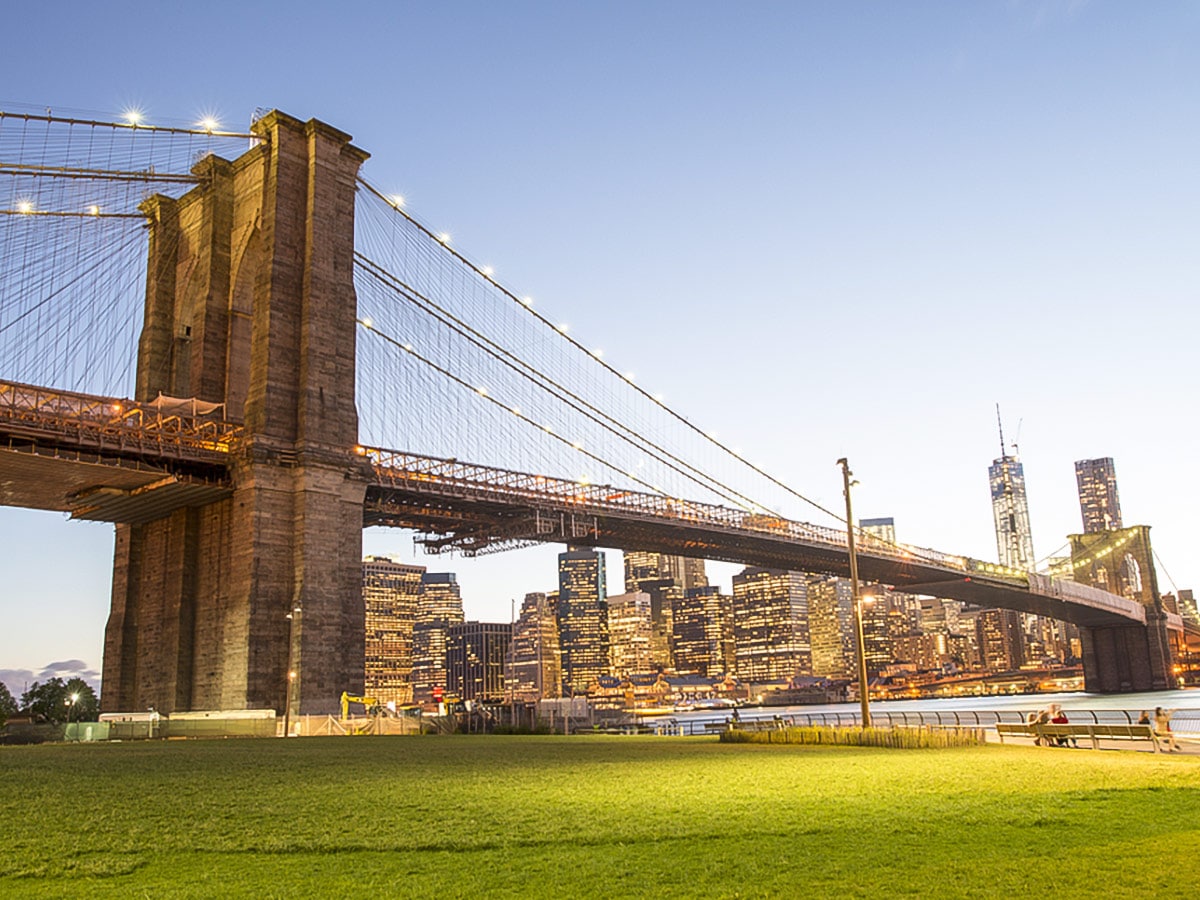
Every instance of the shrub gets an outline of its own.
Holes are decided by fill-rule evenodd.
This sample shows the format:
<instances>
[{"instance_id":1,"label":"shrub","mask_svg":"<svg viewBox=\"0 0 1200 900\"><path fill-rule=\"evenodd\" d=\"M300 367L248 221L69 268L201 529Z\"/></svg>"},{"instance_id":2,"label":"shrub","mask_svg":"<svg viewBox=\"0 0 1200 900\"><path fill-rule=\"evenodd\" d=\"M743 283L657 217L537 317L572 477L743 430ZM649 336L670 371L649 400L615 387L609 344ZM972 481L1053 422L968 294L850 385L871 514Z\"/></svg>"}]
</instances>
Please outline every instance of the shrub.
<instances>
[{"instance_id":1,"label":"shrub","mask_svg":"<svg viewBox=\"0 0 1200 900\"><path fill-rule=\"evenodd\" d=\"M728 729L720 734L721 742L736 743L796 744L879 747L898 749L952 748L984 745L986 738L982 728L945 728L873 727L867 728L811 725L759 730Z\"/></svg>"}]
</instances>

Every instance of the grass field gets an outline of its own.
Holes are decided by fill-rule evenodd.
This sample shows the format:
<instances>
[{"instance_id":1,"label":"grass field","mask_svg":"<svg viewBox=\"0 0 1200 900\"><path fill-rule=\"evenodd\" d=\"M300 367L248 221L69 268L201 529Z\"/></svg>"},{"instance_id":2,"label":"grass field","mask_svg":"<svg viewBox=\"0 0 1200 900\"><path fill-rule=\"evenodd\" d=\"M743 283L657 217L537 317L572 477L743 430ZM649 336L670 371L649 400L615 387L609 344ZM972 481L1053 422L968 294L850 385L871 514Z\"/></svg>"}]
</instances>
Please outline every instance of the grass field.
<instances>
[{"instance_id":1,"label":"grass field","mask_svg":"<svg viewBox=\"0 0 1200 900\"><path fill-rule=\"evenodd\" d=\"M40 897L992 897L1189 896L1200 881L1200 759L1143 753L1003 747L919 751L721 744L712 738L533 737L527 736L260 740L0 747L0 897Z\"/></svg>"}]
</instances>

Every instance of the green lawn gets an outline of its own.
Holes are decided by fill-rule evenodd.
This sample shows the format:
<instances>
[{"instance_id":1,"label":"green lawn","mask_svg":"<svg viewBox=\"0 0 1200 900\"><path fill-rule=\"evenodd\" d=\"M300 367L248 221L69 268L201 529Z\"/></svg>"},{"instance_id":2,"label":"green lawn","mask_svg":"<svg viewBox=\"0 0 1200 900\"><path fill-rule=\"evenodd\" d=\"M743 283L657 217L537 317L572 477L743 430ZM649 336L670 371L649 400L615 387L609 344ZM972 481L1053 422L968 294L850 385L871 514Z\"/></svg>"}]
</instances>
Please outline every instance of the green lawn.
<instances>
[{"instance_id":1,"label":"green lawn","mask_svg":"<svg viewBox=\"0 0 1200 900\"><path fill-rule=\"evenodd\" d=\"M517 737L330 738L0 747L0 897L586 897L1001 897L1190 896L1200 881L1200 759L1147 753L1006 747L914 751L720 744L713 738Z\"/></svg>"}]
</instances>

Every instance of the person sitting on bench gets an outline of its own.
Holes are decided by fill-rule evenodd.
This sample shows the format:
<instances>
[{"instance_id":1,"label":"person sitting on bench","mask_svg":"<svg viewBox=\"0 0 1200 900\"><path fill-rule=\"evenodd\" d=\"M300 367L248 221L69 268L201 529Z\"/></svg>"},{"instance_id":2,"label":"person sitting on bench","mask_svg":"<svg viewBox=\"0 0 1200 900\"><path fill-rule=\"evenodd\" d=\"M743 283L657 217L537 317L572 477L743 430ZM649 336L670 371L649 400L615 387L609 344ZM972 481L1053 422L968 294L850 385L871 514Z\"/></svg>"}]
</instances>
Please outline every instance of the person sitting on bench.
<instances>
[{"instance_id":1,"label":"person sitting on bench","mask_svg":"<svg viewBox=\"0 0 1200 900\"><path fill-rule=\"evenodd\" d=\"M1170 720L1175 710L1165 710L1161 707L1156 707L1154 715L1154 732L1159 741L1165 743L1169 752L1177 751L1178 747L1170 725Z\"/></svg>"},{"instance_id":2,"label":"person sitting on bench","mask_svg":"<svg viewBox=\"0 0 1200 900\"><path fill-rule=\"evenodd\" d=\"M1060 704L1055 704L1050 708L1054 716L1050 719L1051 724L1060 725L1069 724L1069 721ZM1071 747L1079 748L1075 736L1061 735L1056 737L1057 746L1067 746L1069 740Z\"/></svg>"}]
</instances>

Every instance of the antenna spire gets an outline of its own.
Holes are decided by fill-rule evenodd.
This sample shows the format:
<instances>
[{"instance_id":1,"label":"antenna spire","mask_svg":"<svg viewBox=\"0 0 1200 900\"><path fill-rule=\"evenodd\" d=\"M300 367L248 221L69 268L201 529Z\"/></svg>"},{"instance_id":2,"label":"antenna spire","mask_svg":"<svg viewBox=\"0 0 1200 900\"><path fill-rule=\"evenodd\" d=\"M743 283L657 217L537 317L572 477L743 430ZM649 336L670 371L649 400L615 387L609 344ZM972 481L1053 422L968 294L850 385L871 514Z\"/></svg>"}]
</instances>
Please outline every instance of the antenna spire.
<instances>
[{"instance_id":1,"label":"antenna spire","mask_svg":"<svg viewBox=\"0 0 1200 900\"><path fill-rule=\"evenodd\" d=\"M1001 460L1007 457L1003 435L1003 430L999 404L997 401L996 406L997 421L998 425L1001 450Z\"/></svg>"}]
</instances>

